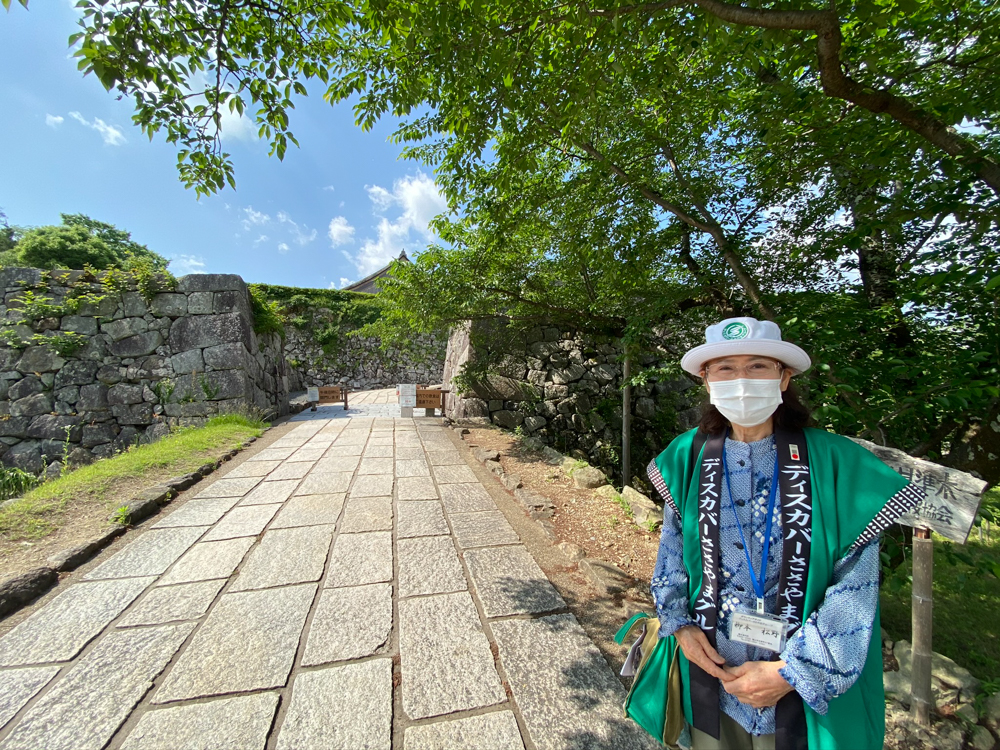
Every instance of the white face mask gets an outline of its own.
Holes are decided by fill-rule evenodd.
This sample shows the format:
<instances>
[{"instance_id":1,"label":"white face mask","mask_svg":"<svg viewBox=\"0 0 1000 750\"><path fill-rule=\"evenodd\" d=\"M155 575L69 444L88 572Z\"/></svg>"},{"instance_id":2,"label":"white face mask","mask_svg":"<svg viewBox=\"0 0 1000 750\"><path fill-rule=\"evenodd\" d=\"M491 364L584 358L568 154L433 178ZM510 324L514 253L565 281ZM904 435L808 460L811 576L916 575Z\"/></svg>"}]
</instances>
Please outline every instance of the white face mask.
<instances>
[{"instance_id":1,"label":"white face mask","mask_svg":"<svg viewBox=\"0 0 1000 750\"><path fill-rule=\"evenodd\" d=\"M710 383L710 401L724 417L734 424L744 427L752 427L764 423L774 412L782 402L781 379L752 379L744 378L727 381L715 381Z\"/></svg>"}]
</instances>

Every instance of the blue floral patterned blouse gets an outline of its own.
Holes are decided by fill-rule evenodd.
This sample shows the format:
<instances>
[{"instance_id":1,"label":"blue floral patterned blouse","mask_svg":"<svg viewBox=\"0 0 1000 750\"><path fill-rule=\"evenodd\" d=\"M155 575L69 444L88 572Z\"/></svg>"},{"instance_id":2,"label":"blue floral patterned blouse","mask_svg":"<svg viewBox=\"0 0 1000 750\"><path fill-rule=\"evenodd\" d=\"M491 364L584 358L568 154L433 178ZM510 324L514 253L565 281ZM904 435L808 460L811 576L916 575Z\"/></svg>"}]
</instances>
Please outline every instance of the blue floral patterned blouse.
<instances>
[{"instance_id":1,"label":"blue floral patterned blouse","mask_svg":"<svg viewBox=\"0 0 1000 750\"><path fill-rule=\"evenodd\" d=\"M848 690L860 674L865 662L878 600L879 553L877 539L849 553L835 564L832 582L821 604L787 643L780 656L787 664L780 672L813 710L825 715L828 702ZM720 577L717 650L730 666L770 659L771 652L728 640L730 615L740 606L754 611L756 598L736 523L741 523L755 568L759 571L766 523L766 510L776 457L774 437L770 436L750 444L726 439L725 451L736 515L728 498L727 479L723 479L720 525ZM688 578L683 563L681 525L676 513L667 505L651 589L661 625L660 636L665 638L681 627L695 624L688 611ZM755 709L742 703L720 686L720 708L754 736L775 732L775 707ZM775 613L781 562L781 540L780 495L778 491L773 513L769 559L766 572L765 611Z\"/></svg>"}]
</instances>

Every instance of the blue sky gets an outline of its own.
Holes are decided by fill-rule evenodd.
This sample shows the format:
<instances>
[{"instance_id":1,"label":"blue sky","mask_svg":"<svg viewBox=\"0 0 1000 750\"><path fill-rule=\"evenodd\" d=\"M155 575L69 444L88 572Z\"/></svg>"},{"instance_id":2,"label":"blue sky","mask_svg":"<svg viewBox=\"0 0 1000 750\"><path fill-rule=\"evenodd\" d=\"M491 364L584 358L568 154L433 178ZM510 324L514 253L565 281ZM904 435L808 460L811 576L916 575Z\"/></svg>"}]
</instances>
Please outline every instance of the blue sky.
<instances>
[{"instance_id":1,"label":"blue sky","mask_svg":"<svg viewBox=\"0 0 1000 750\"><path fill-rule=\"evenodd\" d=\"M310 287L337 287L377 270L405 249L411 256L433 240L426 223L446 207L426 166L399 159L399 147L386 141L394 126L387 120L368 133L355 126L349 105L330 107L314 88L310 97L297 100L290 124L302 147L290 146L283 161L268 157L266 143L257 140L251 123L230 118L223 126L224 145L235 163L237 187L200 200L177 180L175 149L158 137L151 142L131 122L132 104L104 90L94 76L82 77L66 43L77 27L71 0L33 0L28 11L15 3L8 14L0 10L0 144L0 205L12 225L31 226L60 223L59 213L82 213L132 232L133 239L172 260L171 269L177 276L192 272L238 273L247 281Z\"/></svg>"}]
</instances>

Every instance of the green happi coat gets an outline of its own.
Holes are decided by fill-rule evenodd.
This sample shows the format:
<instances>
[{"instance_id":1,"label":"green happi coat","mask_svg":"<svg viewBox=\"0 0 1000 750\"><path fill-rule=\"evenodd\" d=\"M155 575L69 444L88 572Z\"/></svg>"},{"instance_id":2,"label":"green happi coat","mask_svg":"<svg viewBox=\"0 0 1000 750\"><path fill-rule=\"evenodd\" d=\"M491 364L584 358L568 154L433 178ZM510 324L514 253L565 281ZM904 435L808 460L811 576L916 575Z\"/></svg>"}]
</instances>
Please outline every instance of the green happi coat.
<instances>
[{"instance_id":1,"label":"green happi coat","mask_svg":"<svg viewBox=\"0 0 1000 750\"><path fill-rule=\"evenodd\" d=\"M835 563L856 546L869 541L919 502L922 492L906 486L909 482L867 450L844 437L816 429L805 429L804 433L812 493L811 546L802 612L802 623L822 602L831 580ZM803 704L809 750L879 750L883 745L885 727L879 614L877 610L864 670L850 690L830 701L827 715L820 715ZM684 564L689 578L689 611L693 612L703 584L703 561L699 525L699 481L705 447L692 449L696 430L679 435L655 460L655 470L650 466L650 476L668 504L674 505L682 522ZM692 724L690 665L682 656L681 664L684 687L684 714ZM779 465L783 468L792 461L779 450ZM796 446L792 446L791 457L797 457Z\"/></svg>"}]
</instances>

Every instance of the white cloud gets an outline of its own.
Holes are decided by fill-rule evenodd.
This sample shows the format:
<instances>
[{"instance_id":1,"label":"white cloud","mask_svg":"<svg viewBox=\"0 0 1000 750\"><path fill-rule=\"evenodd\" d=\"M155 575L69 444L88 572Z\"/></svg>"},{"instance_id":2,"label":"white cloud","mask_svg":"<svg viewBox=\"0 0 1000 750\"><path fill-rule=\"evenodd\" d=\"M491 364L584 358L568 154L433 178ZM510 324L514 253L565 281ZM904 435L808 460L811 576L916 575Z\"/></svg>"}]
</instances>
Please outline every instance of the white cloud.
<instances>
[{"instance_id":1,"label":"white cloud","mask_svg":"<svg viewBox=\"0 0 1000 750\"><path fill-rule=\"evenodd\" d=\"M394 196L387 190L380 186L374 185L370 185L365 187L370 199L375 206L375 210L380 213L385 211L392 205Z\"/></svg>"},{"instance_id":2,"label":"white cloud","mask_svg":"<svg viewBox=\"0 0 1000 750\"><path fill-rule=\"evenodd\" d=\"M237 140L253 142L259 139L258 130L253 121L249 118L229 111L228 106L224 106L221 111L221 119L219 133L222 140Z\"/></svg>"},{"instance_id":3,"label":"white cloud","mask_svg":"<svg viewBox=\"0 0 1000 750\"><path fill-rule=\"evenodd\" d=\"M106 145L117 146L124 144L126 141L125 137L121 130L104 122L101 118L96 118L91 122L85 119L79 112L74 111L69 113L71 117L81 124L94 130L101 134L103 140Z\"/></svg>"},{"instance_id":4,"label":"white cloud","mask_svg":"<svg viewBox=\"0 0 1000 750\"><path fill-rule=\"evenodd\" d=\"M291 219L289 215L283 211L278 211L277 216L279 222L290 226L293 235L293 239L298 245L303 246L310 243L316 239L318 231L314 229L310 230L307 225L300 225Z\"/></svg>"},{"instance_id":5,"label":"white cloud","mask_svg":"<svg viewBox=\"0 0 1000 750\"><path fill-rule=\"evenodd\" d=\"M328 231L328 235L331 242L331 246L335 247L340 245L354 243L355 228L342 216L337 216L330 221Z\"/></svg>"},{"instance_id":6,"label":"white cloud","mask_svg":"<svg viewBox=\"0 0 1000 750\"><path fill-rule=\"evenodd\" d=\"M335 191L336 187L332 185L328 185L322 188L325 191Z\"/></svg>"},{"instance_id":7,"label":"white cloud","mask_svg":"<svg viewBox=\"0 0 1000 750\"><path fill-rule=\"evenodd\" d=\"M202 256L184 255L180 255L173 257L170 261L171 271L178 275L184 275L198 273L205 273L206 265Z\"/></svg>"},{"instance_id":8,"label":"white cloud","mask_svg":"<svg viewBox=\"0 0 1000 750\"><path fill-rule=\"evenodd\" d=\"M255 226L262 226L267 224L272 220L268 214L254 210L251 205L241 210L245 218L241 221L244 230L249 231Z\"/></svg>"},{"instance_id":9,"label":"white cloud","mask_svg":"<svg viewBox=\"0 0 1000 750\"><path fill-rule=\"evenodd\" d=\"M61 116L54 116L50 114L46 114L46 118L45 121L46 125L54 129L55 129L64 122L64 118Z\"/></svg>"},{"instance_id":10,"label":"white cloud","mask_svg":"<svg viewBox=\"0 0 1000 750\"><path fill-rule=\"evenodd\" d=\"M286 243L282 242L277 245L278 252L282 254L287 254L291 248Z\"/></svg>"},{"instance_id":11,"label":"white cloud","mask_svg":"<svg viewBox=\"0 0 1000 750\"><path fill-rule=\"evenodd\" d=\"M447 203L432 179L419 171L415 176L408 176L396 181L391 192L380 186L365 186L377 216L394 207L401 209L401 213L394 221L384 216L379 221L376 239L367 238L355 255L345 254L355 265L362 276L366 276L380 269L399 256L408 244L414 244L410 233L416 233L426 241L433 239L434 234L429 224L433 218L447 210Z\"/></svg>"},{"instance_id":12,"label":"white cloud","mask_svg":"<svg viewBox=\"0 0 1000 750\"><path fill-rule=\"evenodd\" d=\"M352 280L341 276L340 281L340 288L343 288L350 285L352 282Z\"/></svg>"},{"instance_id":13,"label":"white cloud","mask_svg":"<svg viewBox=\"0 0 1000 750\"><path fill-rule=\"evenodd\" d=\"M330 282L328 288L331 289L341 289L351 284L353 282L349 279L342 276L338 282Z\"/></svg>"},{"instance_id":14,"label":"white cloud","mask_svg":"<svg viewBox=\"0 0 1000 750\"><path fill-rule=\"evenodd\" d=\"M269 238L266 234L261 234L253 243L254 246L258 246L263 243L267 241Z\"/></svg>"}]
</instances>

